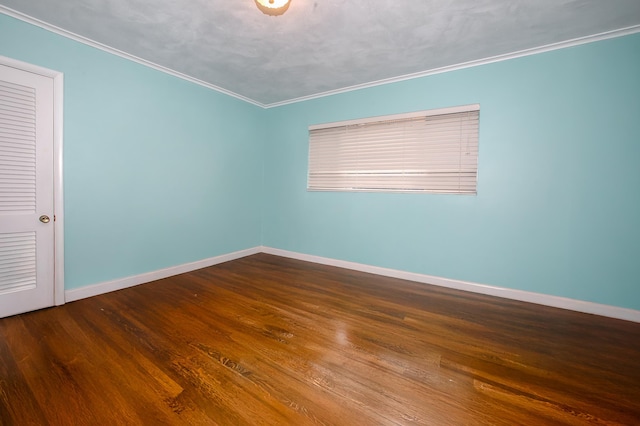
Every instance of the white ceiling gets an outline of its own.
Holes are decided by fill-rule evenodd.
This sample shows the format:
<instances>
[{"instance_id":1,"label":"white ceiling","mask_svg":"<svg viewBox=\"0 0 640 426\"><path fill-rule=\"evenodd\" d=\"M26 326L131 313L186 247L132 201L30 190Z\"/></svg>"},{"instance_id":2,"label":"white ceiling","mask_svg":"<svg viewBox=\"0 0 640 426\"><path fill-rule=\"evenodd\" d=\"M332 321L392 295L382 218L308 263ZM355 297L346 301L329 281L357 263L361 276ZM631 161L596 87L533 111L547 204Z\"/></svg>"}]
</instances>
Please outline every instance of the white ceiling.
<instances>
[{"instance_id":1,"label":"white ceiling","mask_svg":"<svg viewBox=\"0 0 640 426\"><path fill-rule=\"evenodd\" d=\"M272 17L262 14L250 0L1 0L5 12L18 16L24 15L201 81L262 105L270 105L388 79L401 77L621 29L640 32L640 0L292 0L290 8L282 17Z\"/></svg>"}]
</instances>

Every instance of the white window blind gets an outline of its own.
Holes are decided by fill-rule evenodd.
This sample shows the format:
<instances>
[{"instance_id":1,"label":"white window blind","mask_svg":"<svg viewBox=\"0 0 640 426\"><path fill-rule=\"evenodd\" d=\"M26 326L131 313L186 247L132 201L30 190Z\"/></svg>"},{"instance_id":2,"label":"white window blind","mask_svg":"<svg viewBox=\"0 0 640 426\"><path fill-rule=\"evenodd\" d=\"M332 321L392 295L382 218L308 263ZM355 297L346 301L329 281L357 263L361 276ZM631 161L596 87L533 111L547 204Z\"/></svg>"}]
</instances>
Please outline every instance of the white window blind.
<instances>
[{"instance_id":1,"label":"white window blind","mask_svg":"<svg viewBox=\"0 0 640 426\"><path fill-rule=\"evenodd\" d=\"M459 107L313 126L309 127L309 160L308 189L322 191L384 191L476 194L479 129L479 104Z\"/></svg>"}]
</instances>

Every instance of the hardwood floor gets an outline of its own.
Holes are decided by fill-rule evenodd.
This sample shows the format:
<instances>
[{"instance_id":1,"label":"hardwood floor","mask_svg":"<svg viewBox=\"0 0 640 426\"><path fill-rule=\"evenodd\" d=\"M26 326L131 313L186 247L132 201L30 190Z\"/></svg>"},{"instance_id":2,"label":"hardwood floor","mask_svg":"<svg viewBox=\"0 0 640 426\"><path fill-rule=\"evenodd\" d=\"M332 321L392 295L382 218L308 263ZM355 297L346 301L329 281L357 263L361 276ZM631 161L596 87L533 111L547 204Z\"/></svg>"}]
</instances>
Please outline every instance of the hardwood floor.
<instances>
[{"instance_id":1,"label":"hardwood floor","mask_svg":"<svg viewBox=\"0 0 640 426\"><path fill-rule=\"evenodd\" d=\"M635 425L640 424L640 324L633 323L430 286L261 254L194 272L36 312L0 319L0 420L2 425L80 425L159 424L228 425L393 425L402 424L450 425Z\"/></svg>"}]
</instances>

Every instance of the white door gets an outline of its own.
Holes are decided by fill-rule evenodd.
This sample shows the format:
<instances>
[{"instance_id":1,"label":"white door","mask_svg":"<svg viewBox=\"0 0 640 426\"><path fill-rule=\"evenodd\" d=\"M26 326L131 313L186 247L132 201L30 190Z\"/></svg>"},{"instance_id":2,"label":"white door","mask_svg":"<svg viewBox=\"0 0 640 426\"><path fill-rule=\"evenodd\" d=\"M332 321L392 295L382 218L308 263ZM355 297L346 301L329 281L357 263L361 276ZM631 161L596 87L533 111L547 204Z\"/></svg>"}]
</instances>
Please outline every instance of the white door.
<instances>
[{"instance_id":1,"label":"white door","mask_svg":"<svg viewBox=\"0 0 640 426\"><path fill-rule=\"evenodd\" d=\"M53 169L54 165L53 148L53 79L9 66L0 65L0 318L54 305L54 192Z\"/></svg>"}]
</instances>

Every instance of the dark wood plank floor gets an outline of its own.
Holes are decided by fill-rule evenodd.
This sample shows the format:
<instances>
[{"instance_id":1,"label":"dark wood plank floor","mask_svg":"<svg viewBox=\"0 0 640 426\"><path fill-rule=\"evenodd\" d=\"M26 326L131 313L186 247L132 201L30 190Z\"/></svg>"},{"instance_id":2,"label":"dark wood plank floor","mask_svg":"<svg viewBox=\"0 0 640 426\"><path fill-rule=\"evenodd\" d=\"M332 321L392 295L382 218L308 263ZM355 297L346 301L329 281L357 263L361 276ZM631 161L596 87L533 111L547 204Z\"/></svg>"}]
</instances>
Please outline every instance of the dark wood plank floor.
<instances>
[{"instance_id":1,"label":"dark wood plank floor","mask_svg":"<svg viewBox=\"0 0 640 426\"><path fill-rule=\"evenodd\" d=\"M2 425L112 425L116 424L271 425L325 424L330 425L542 425L551 424L590 425L640 424L640 324L586 315L260 254L183 275L49 309L0 320L0 417Z\"/></svg>"}]
</instances>

